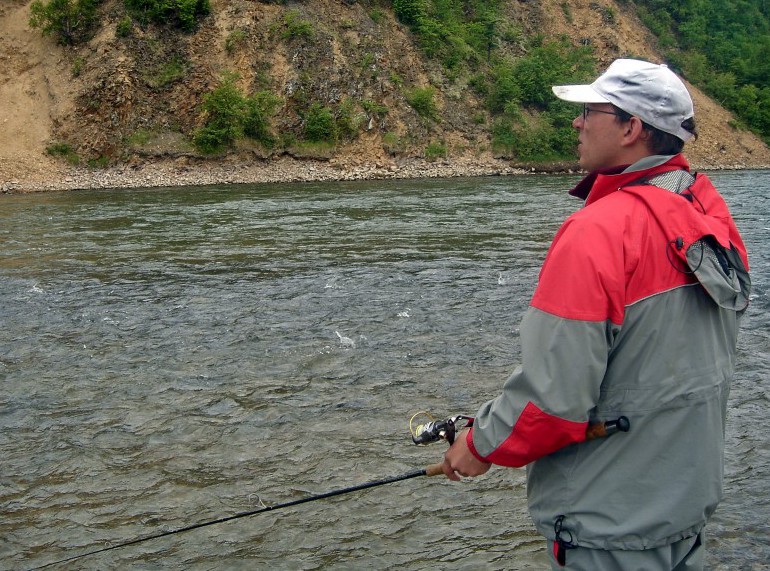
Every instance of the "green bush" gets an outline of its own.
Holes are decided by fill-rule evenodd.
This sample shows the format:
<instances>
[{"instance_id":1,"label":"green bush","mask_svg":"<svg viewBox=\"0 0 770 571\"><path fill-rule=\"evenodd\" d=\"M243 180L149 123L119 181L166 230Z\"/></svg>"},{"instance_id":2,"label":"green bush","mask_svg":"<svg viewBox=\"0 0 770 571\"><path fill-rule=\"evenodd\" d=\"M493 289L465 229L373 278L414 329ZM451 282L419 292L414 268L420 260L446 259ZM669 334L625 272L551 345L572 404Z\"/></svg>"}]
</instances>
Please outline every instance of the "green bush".
<instances>
[{"instance_id":1,"label":"green bush","mask_svg":"<svg viewBox=\"0 0 770 571\"><path fill-rule=\"evenodd\" d=\"M595 74L593 58L588 47L576 48L565 39L545 41L541 38L536 38L524 57L499 61L492 70L487 83L478 79L473 82L476 90L485 95L487 108L496 117L492 127L492 145L495 150L504 152L525 161L541 161L574 159L576 137L571 124L579 109L575 106L561 101L552 95L551 86L560 83L585 82Z\"/></svg>"},{"instance_id":2,"label":"green bush","mask_svg":"<svg viewBox=\"0 0 770 571\"><path fill-rule=\"evenodd\" d=\"M440 142L430 142L426 148L425 153L425 158L430 161L434 161L440 158L445 158L447 155L447 149L446 145Z\"/></svg>"},{"instance_id":3,"label":"green bush","mask_svg":"<svg viewBox=\"0 0 770 571\"><path fill-rule=\"evenodd\" d=\"M231 31L228 35L225 41L225 49L228 54L231 54L235 51L236 47L245 42L247 37L246 32L242 29L237 29Z\"/></svg>"},{"instance_id":4,"label":"green bush","mask_svg":"<svg viewBox=\"0 0 770 571\"><path fill-rule=\"evenodd\" d=\"M474 84L477 91L487 95L486 102L487 107L492 113L499 114L504 112L508 103L513 102L519 105L522 99L522 90L519 84L516 76L513 62L505 60L493 68L490 75L490 84L483 87L483 90L478 80Z\"/></svg>"},{"instance_id":5,"label":"green bush","mask_svg":"<svg viewBox=\"0 0 770 571\"><path fill-rule=\"evenodd\" d=\"M83 70L83 67L85 63L85 59L80 56L76 56L73 61L71 70L71 74L73 78L79 77Z\"/></svg>"},{"instance_id":6,"label":"green bush","mask_svg":"<svg viewBox=\"0 0 770 571\"><path fill-rule=\"evenodd\" d=\"M363 113L356 113L356 106L352 99L347 98L339 105L335 111L335 120L337 128L337 134L338 138L352 140L357 134L366 117Z\"/></svg>"},{"instance_id":7,"label":"green bush","mask_svg":"<svg viewBox=\"0 0 770 571\"><path fill-rule=\"evenodd\" d=\"M125 6L140 22L145 23L149 21L162 25L168 23L187 32L191 32L195 30L200 19L209 14L211 10L209 0L125 0Z\"/></svg>"},{"instance_id":8,"label":"green bush","mask_svg":"<svg viewBox=\"0 0 770 571\"><path fill-rule=\"evenodd\" d=\"M375 8L369 12L369 16L375 24L379 24L385 20L385 13L383 10Z\"/></svg>"},{"instance_id":9,"label":"green bush","mask_svg":"<svg viewBox=\"0 0 770 571\"><path fill-rule=\"evenodd\" d=\"M268 91L261 91L250 97L246 98L245 103L245 114L243 118L243 123L244 135L261 143L268 148L272 148L275 144L275 138L272 133L270 127L270 120L279 105L281 100Z\"/></svg>"},{"instance_id":10,"label":"green bush","mask_svg":"<svg viewBox=\"0 0 770 571\"><path fill-rule=\"evenodd\" d=\"M310 21L304 20L299 12L295 10L290 10L285 13L284 19L285 29L282 36L286 39L296 39L300 38L311 39L315 36L315 31L313 25Z\"/></svg>"},{"instance_id":11,"label":"green bush","mask_svg":"<svg viewBox=\"0 0 770 571\"><path fill-rule=\"evenodd\" d=\"M226 127L221 127L215 123L206 125L197 131L193 138L193 144L197 150L204 154L212 154L220 152L235 141L231 130Z\"/></svg>"},{"instance_id":12,"label":"green bush","mask_svg":"<svg viewBox=\"0 0 770 571\"><path fill-rule=\"evenodd\" d=\"M421 116L438 122L438 110L434 98L435 90L430 87L425 88L415 88L407 92L406 97L408 104Z\"/></svg>"},{"instance_id":13,"label":"green bush","mask_svg":"<svg viewBox=\"0 0 770 571\"><path fill-rule=\"evenodd\" d=\"M109 158L105 156L98 156L100 157L89 159L86 164L90 168L95 169L106 168L109 164Z\"/></svg>"},{"instance_id":14,"label":"green bush","mask_svg":"<svg viewBox=\"0 0 770 571\"><path fill-rule=\"evenodd\" d=\"M739 117L749 125L753 131L763 136L766 142L770 141L770 87L764 87L760 88L753 85L743 85L736 92L736 99L732 105Z\"/></svg>"},{"instance_id":15,"label":"green bush","mask_svg":"<svg viewBox=\"0 0 770 571\"><path fill-rule=\"evenodd\" d=\"M33 28L40 28L44 36L53 35L61 45L71 45L88 40L97 22L97 8L102 0L51 0L47 2L36 0L31 4L29 25Z\"/></svg>"},{"instance_id":16,"label":"green bush","mask_svg":"<svg viewBox=\"0 0 770 571\"><path fill-rule=\"evenodd\" d=\"M117 23L116 29L116 36L122 38L130 36L132 32L133 24L130 16L126 15Z\"/></svg>"},{"instance_id":17,"label":"green bush","mask_svg":"<svg viewBox=\"0 0 770 571\"><path fill-rule=\"evenodd\" d=\"M494 151L502 151L523 161L534 162L571 159L575 158L576 134L572 128L563 125L563 121L555 120L549 113L542 113L527 121L517 121L507 117L501 117L496 120L492 129L492 144Z\"/></svg>"},{"instance_id":18,"label":"green bush","mask_svg":"<svg viewBox=\"0 0 770 571\"><path fill-rule=\"evenodd\" d=\"M218 152L231 145L244 134L243 119L245 108L244 98L235 85L236 76L229 75L223 79L221 85L208 94L204 96L202 108L208 114L206 124L195 134L193 142L196 147L205 154L210 154Z\"/></svg>"},{"instance_id":19,"label":"green bush","mask_svg":"<svg viewBox=\"0 0 770 571\"><path fill-rule=\"evenodd\" d=\"M304 135L307 140L313 142L336 142L338 134L337 122L331 109L318 103L313 103L308 110L305 116Z\"/></svg>"},{"instance_id":20,"label":"green bush","mask_svg":"<svg viewBox=\"0 0 770 571\"><path fill-rule=\"evenodd\" d=\"M391 155L396 155L404 151L406 147L405 143L399 135L393 132L386 132L382 138L382 146L385 151Z\"/></svg>"},{"instance_id":21,"label":"green bush","mask_svg":"<svg viewBox=\"0 0 770 571\"><path fill-rule=\"evenodd\" d=\"M417 27L425 17L425 0L393 0L393 9L396 16L401 22L411 27Z\"/></svg>"},{"instance_id":22,"label":"green bush","mask_svg":"<svg viewBox=\"0 0 770 571\"><path fill-rule=\"evenodd\" d=\"M361 105L364 110L370 117L374 117L381 118L387 114L389 110L387 106L371 100L362 100Z\"/></svg>"},{"instance_id":23,"label":"green bush","mask_svg":"<svg viewBox=\"0 0 770 571\"><path fill-rule=\"evenodd\" d=\"M151 69L145 77L148 84L155 89L163 88L183 78L187 75L190 63L181 56L175 55L168 60L159 64Z\"/></svg>"},{"instance_id":24,"label":"green bush","mask_svg":"<svg viewBox=\"0 0 770 571\"><path fill-rule=\"evenodd\" d=\"M67 143L55 143L50 145L46 148L46 152L50 155L56 157L61 157L69 163L73 165L79 165L80 159L75 150Z\"/></svg>"},{"instance_id":25,"label":"green bush","mask_svg":"<svg viewBox=\"0 0 770 571\"><path fill-rule=\"evenodd\" d=\"M201 152L205 154L217 153L234 144L236 140L244 136L257 140L269 148L276 141L270 131L269 122L280 100L268 92L260 92L250 97L244 97L235 84L238 76L234 74L226 74L218 87L204 97L202 108L207 114L206 123L193 135L193 144Z\"/></svg>"},{"instance_id":26,"label":"green bush","mask_svg":"<svg viewBox=\"0 0 770 571\"><path fill-rule=\"evenodd\" d=\"M500 118L495 123L492 130L492 145L494 150L503 152L524 161L542 160L548 150L547 143L542 136L544 133L542 129L529 128L524 125L518 125L505 118Z\"/></svg>"}]
</instances>

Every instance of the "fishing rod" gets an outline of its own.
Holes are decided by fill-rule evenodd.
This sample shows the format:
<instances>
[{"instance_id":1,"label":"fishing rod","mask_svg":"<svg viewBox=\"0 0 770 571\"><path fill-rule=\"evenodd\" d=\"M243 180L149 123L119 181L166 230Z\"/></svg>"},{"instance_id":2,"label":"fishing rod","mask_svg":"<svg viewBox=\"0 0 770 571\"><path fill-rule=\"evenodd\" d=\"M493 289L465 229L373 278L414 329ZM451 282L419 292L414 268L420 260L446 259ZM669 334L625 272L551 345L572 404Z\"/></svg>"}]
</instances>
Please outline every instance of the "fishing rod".
<instances>
[{"instance_id":1,"label":"fishing rod","mask_svg":"<svg viewBox=\"0 0 770 571\"><path fill-rule=\"evenodd\" d=\"M347 487L269 506L264 505L255 509L239 512L235 514L137 538L76 555L29 569L29 571L35 571L69 562L89 556L114 550L156 539L263 513L282 509L336 496L424 476L430 477L443 474L442 463L435 463L420 469L399 475ZM413 442L419 445L445 440L451 445L454 441L458 428L466 428L472 426L473 418L465 415L458 415L439 420L434 419L429 413L422 412L414 415L410 421L410 430ZM586 433L586 440L606 437L619 431L627 433L631 425L626 417L622 416L616 420L589 424ZM414 426L414 420L421 415L426 415L430 420L423 424ZM461 421L466 424L460 426Z\"/></svg>"},{"instance_id":2,"label":"fishing rod","mask_svg":"<svg viewBox=\"0 0 770 571\"><path fill-rule=\"evenodd\" d=\"M270 511L274 511L318 500L397 482L424 476L435 476L443 473L441 462L429 465L422 469L416 470L403 474L314 495L294 500L268 506L263 505L259 508L241 512L228 516L223 517L141 537L128 541L94 550L76 555L30 569L29 571L34 571L61 564L89 556L133 545L156 539L189 531L237 519L251 516Z\"/></svg>"}]
</instances>

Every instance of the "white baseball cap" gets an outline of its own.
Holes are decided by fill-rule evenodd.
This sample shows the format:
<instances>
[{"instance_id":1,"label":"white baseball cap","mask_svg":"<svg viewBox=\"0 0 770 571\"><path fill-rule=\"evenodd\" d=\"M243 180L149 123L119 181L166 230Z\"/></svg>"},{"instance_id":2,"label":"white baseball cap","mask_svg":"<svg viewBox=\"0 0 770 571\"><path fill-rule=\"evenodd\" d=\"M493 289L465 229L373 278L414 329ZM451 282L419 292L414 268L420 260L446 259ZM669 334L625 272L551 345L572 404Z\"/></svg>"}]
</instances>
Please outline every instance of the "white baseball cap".
<instances>
[{"instance_id":1,"label":"white baseball cap","mask_svg":"<svg viewBox=\"0 0 770 571\"><path fill-rule=\"evenodd\" d=\"M616 59L603 74L590 85L565 85L552 87L554 94L562 100L579 103L609 103L630 114L636 116L649 125L686 141L694 135L682 126L683 121L694 117L694 110L692 100L686 87L679 77L666 66L633 59Z\"/></svg>"}]
</instances>

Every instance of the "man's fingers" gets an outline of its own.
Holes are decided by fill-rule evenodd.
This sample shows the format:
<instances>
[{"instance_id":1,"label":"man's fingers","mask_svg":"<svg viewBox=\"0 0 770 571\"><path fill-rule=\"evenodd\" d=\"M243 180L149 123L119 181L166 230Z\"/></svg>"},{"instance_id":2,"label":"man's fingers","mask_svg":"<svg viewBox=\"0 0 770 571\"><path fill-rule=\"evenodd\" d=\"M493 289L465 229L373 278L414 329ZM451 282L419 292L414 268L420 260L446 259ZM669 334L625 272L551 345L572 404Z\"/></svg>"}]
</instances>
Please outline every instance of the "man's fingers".
<instances>
[{"instance_id":1,"label":"man's fingers","mask_svg":"<svg viewBox=\"0 0 770 571\"><path fill-rule=\"evenodd\" d=\"M450 465L446 459L442 465L442 469L447 478L453 481L460 481L461 477L457 474L455 469Z\"/></svg>"}]
</instances>

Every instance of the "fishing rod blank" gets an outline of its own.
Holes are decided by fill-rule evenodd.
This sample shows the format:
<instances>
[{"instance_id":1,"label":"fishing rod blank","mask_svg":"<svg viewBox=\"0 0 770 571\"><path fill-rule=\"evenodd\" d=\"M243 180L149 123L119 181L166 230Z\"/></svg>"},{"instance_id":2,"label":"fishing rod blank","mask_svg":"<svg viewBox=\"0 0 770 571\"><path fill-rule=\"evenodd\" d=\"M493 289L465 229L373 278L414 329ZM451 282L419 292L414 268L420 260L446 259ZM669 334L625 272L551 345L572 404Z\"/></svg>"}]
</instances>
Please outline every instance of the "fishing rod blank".
<instances>
[{"instance_id":1,"label":"fishing rod blank","mask_svg":"<svg viewBox=\"0 0 770 571\"><path fill-rule=\"evenodd\" d=\"M266 512L273 511L327 498L423 476L435 476L443 473L442 464L438 463L427 466L426 468L387 478L368 482L299 499L268 506L263 506L259 508L183 527L138 538L128 541L94 550L29 569L29 571L33 571L61 564L89 556L141 543L148 541L205 527Z\"/></svg>"},{"instance_id":2,"label":"fishing rod blank","mask_svg":"<svg viewBox=\"0 0 770 571\"><path fill-rule=\"evenodd\" d=\"M89 556L128 546L225 522L266 512L285 508L383 485L423 476L435 476L443 473L442 463L428 465L426 468L404 474L315 495L270 506L266 506L228 516L138 538L118 544L112 545L29 569L34 571ZM414 442L418 445L445 439L452 444L457 430L456 421L461 420L467 421L466 427L472 426L472 417L460 415L441 421L432 421L413 430L410 423ZM618 432L629 432L630 422L624 415L617 419L588 425L586 433L586 440L604 438Z\"/></svg>"}]
</instances>

